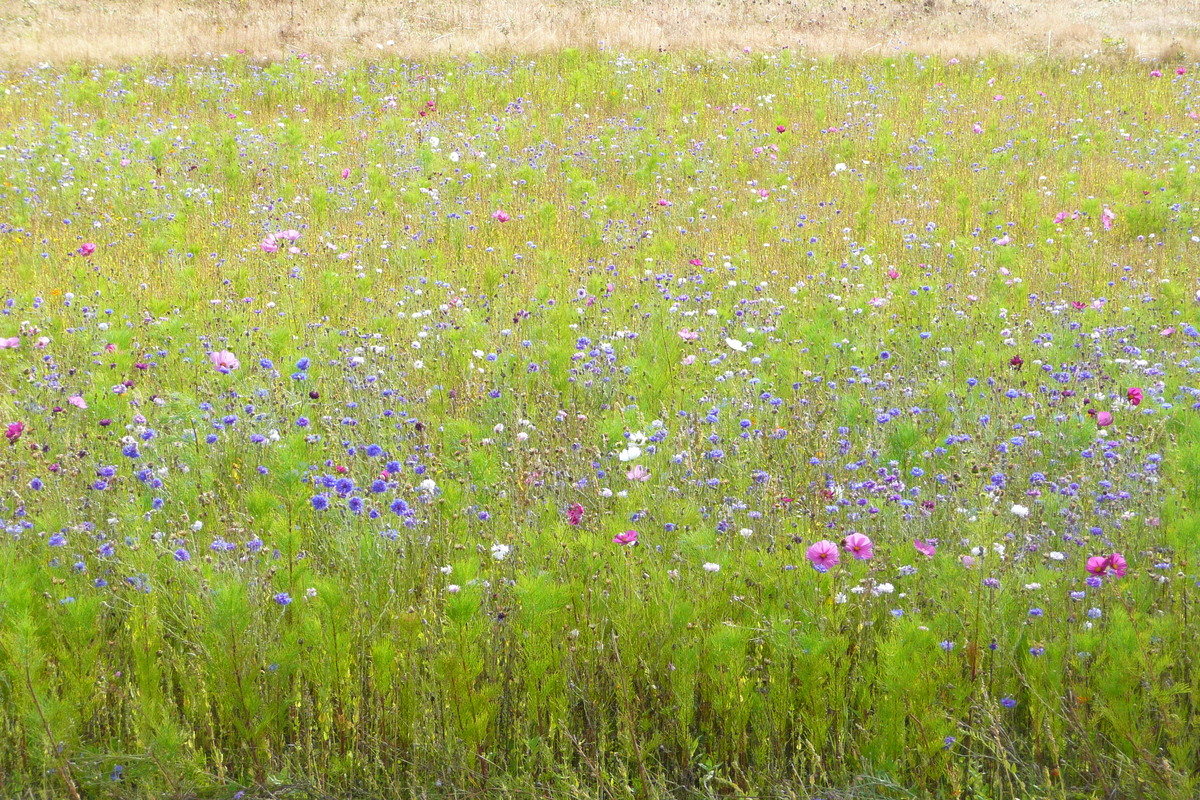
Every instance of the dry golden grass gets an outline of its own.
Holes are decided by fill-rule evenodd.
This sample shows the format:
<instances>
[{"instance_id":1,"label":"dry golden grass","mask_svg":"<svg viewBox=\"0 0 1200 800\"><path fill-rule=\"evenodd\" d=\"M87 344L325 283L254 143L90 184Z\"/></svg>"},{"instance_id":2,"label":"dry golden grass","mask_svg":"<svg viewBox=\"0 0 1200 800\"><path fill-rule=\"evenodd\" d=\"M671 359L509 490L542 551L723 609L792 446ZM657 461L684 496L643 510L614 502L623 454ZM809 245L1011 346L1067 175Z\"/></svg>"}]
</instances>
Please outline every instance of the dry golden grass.
<instances>
[{"instance_id":1,"label":"dry golden grass","mask_svg":"<svg viewBox=\"0 0 1200 800\"><path fill-rule=\"evenodd\" d=\"M0 63L12 66L43 62L90 61L114 62L145 57L176 59L243 49L254 57L277 58L295 50L344 62L385 53L412 58L433 54L484 51L536 52L568 46L635 50L670 49L718 51L790 47L814 54L844 55L903 51L959 55L1057 53L1069 56L1101 49L1149 59L1200 53L1200 0L875 0L559 0L451 0L384 2L380 0L0 0Z\"/></svg>"}]
</instances>

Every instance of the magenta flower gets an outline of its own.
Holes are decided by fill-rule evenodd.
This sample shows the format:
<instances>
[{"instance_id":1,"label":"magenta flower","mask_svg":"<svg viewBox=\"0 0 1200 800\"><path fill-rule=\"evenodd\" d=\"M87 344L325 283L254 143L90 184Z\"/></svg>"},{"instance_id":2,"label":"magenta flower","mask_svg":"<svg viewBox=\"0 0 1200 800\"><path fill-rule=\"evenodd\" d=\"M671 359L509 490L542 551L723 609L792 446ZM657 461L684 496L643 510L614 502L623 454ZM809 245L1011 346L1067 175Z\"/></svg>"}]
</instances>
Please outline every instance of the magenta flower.
<instances>
[{"instance_id":1,"label":"magenta flower","mask_svg":"<svg viewBox=\"0 0 1200 800\"><path fill-rule=\"evenodd\" d=\"M979 123L977 122L973 124L972 129L973 133L978 134L982 134L984 131L984 127Z\"/></svg>"},{"instance_id":2,"label":"magenta flower","mask_svg":"<svg viewBox=\"0 0 1200 800\"><path fill-rule=\"evenodd\" d=\"M873 544L869 538L863 534L859 533L853 533L842 539L842 545L844 550L849 553L857 560L870 560L873 556Z\"/></svg>"},{"instance_id":3,"label":"magenta flower","mask_svg":"<svg viewBox=\"0 0 1200 800\"><path fill-rule=\"evenodd\" d=\"M1089 573L1093 575L1100 576L1104 575L1110 565L1108 557L1104 556L1091 556L1086 563L1086 568Z\"/></svg>"},{"instance_id":4,"label":"magenta flower","mask_svg":"<svg viewBox=\"0 0 1200 800\"><path fill-rule=\"evenodd\" d=\"M900 274L898 270L894 267L889 267L886 273L888 278L894 280L899 278Z\"/></svg>"},{"instance_id":5,"label":"magenta flower","mask_svg":"<svg viewBox=\"0 0 1200 800\"><path fill-rule=\"evenodd\" d=\"M573 526L577 526L581 524L585 510L581 504L577 503L573 503L567 510L567 523Z\"/></svg>"},{"instance_id":6,"label":"magenta flower","mask_svg":"<svg viewBox=\"0 0 1200 800\"><path fill-rule=\"evenodd\" d=\"M1123 577L1126 573L1128 564L1122 554L1114 552L1108 556L1108 560L1110 568L1117 577Z\"/></svg>"},{"instance_id":7,"label":"magenta flower","mask_svg":"<svg viewBox=\"0 0 1200 800\"><path fill-rule=\"evenodd\" d=\"M11 423L7 426L5 434L6 437L10 443L15 443L21 436L25 430L25 426L23 422L18 421L18 422Z\"/></svg>"},{"instance_id":8,"label":"magenta flower","mask_svg":"<svg viewBox=\"0 0 1200 800\"><path fill-rule=\"evenodd\" d=\"M838 564L840 558L837 546L833 542L826 540L821 540L808 547L805 554L807 559L816 566L830 567Z\"/></svg>"},{"instance_id":9,"label":"magenta flower","mask_svg":"<svg viewBox=\"0 0 1200 800\"><path fill-rule=\"evenodd\" d=\"M1187 74L1187 68L1181 66L1176 69L1176 74L1181 76Z\"/></svg>"},{"instance_id":10,"label":"magenta flower","mask_svg":"<svg viewBox=\"0 0 1200 800\"><path fill-rule=\"evenodd\" d=\"M776 129L778 134L779 133L781 134L787 131L786 126L782 125L778 125Z\"/></svg>"},{"instance_id":11,"label":"magenta flower","mask_svg":"<svg viewBox=\"0 0 1200 800\"><path fill-rule=\"evenodd\" d=\"M919 539L914 539L913 542L914 546L918 552L931 559L935 554L937 549L935 545L923 541Z\"/></svg>"},{"instance_id":12,"label":"magenta flower","mask_svg":"<svg viewBox=\"0 0 1200 800\"><path fill-rule=\"evenodd\" d=\"M1137 387L1133 387L1127 390L1127 399L1131 405L1136 406L1140 405L1144 397L1142 389Z\"/></svg>"},{"instance_id":13,"label":"magenta flower","mask_svg":"<svg viewBox=\"0 0 1200 800\"><path fill-rule=\"evenodd\" d=\"M90 256L96 251L96 244L88 242L90 243L84 243L77 251L80 255L85 257Z\"/></svg>"},{"instance_id":14,"label":"magenta flower","mask_svg":"<svg viewBox=\"0 0 1200 800\"><path fill-rule=\"evenodd\" d=\"M1157 69L1152 69L1149 74L1151 78L1161 78L1162 74L1161 70Z\"/></svg>"},{"instance_id":15,"label":"magenta flower","mask_svg":"<svg viewBox=\"0 0 1200 800\"><path fill-rule=\"evenodd\" d=\"M506 212L499 209L492 213L492 218L502 223L509 221L511 219L510 215Z\"/></svg>"},{"instance_id":16,"label":"magenta flower","mask_svg":"<svg viewBox=\"0 0 1200 800\"><path fill-rule=\"evenodd\" d=\"M16 349L20 343L20 337L9 337L7 338L0 338L0 349Z\"/></svg>"},{"instance_id":17,"label":"magenta flower","mask_svg":"<svg viewBox=\"0 0 1200 800\"><path fill-rule=\"evenodd\" d=\"M348 179L351 174L350 168L345 168L342 170L341 177L344 179Z\"/></svg>"},{"instance_id":18,"label":"magenta flower","mask_svg":"<svg viewBox=\"0 0 1200 800\"><path fill-rule=\"evenodd\" d=\"M629 480L643 482L647 481L651 476L650 471L640 464L635 464L626 474L626 476Z\"/></svg>"},{"instance_id":19,"label":"magenta flower","mask_svg":"<svg viewBox=\"0 0 1200 800\"><path fill-rule=\"evenodd\" d=\"M229 351L216 351L209 354L209 358L218 371L223 374L227 374L239 367L240 363L234 354Z\"/></svg>"},{"instance_id":20,"label":"magenta flower","mask_svg":"<svg viewBox=\"0 0 1200 800\"><path fill-rule=\"evenodd\" d=\"M613 543L625 546L632 546L637 544L638 538L638 532L635 530L628 530L614 536Z\"/></svg>"}]
</instances>

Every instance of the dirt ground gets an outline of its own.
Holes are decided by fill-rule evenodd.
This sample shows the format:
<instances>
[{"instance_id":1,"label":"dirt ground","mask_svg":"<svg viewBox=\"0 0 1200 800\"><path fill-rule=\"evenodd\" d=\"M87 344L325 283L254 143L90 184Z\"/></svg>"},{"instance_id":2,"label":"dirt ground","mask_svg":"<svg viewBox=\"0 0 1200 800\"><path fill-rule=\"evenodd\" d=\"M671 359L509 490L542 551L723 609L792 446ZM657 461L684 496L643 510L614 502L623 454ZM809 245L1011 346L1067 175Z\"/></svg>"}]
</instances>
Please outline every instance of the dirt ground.
<instances>
[{"instance_id":1,"label":"dirt ground","mask_svg":"<svg viewBox=\"0 0 1200 800\"><path fill-rule=\"evenodd\" d=\"M0 0L0 63L7 67L78 61L113 63L146 57L181 59L242 50L255 57L278 58L296 51L319 55L334 63L384 55L418 58L432 54L508 51L526 54L569 46L631 51L655 49L729 51L793 48L813 55L885 54L903 52L972 56L1000 53L1082 55L1098 51L1148 59L1196 58L1200 52L1200 0L874 0L565 0L561 3L520 0L171 0Z\"/></svg>"}]
</instances>

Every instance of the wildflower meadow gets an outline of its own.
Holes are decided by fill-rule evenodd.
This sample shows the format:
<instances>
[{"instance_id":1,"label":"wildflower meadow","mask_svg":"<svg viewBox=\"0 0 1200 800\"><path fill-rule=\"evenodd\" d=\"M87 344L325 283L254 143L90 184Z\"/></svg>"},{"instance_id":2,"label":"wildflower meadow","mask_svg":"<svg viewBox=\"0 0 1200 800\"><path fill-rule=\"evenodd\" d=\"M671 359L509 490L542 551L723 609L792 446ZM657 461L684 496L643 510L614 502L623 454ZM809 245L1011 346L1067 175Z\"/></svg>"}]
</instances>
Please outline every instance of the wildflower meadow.
<instances>
[{"instance_id":1,"label":"wildflower meadow","mask_svg":"<svg viewBox=\"0 0 1200 800\"><path fill-rule=\"evenodd\" d=\"M0 797L25 798L473 797L478 798L1192 798L1199 795L1200 487L1200 85L1194 63L1113 56L967 59L903 55L818 60L786 49L716 55L562 50L530 56L481 55L334 65L302 54L267 62L239 52L172 64L40 66L0 72Z\"/></svg>"}]
</instances>

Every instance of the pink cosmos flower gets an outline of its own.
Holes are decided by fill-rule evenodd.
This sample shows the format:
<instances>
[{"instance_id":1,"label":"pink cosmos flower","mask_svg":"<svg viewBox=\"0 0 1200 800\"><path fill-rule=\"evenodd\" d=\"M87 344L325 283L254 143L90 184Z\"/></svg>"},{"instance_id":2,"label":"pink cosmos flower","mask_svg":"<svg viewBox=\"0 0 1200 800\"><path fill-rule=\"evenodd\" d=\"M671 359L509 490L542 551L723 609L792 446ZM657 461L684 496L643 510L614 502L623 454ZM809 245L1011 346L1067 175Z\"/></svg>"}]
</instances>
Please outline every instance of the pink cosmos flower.
<instances>
[{"instance_id":1,"label":"pink cosmos flower","mask_svg":"<svg viewBox=\"0 0 1200 800\"><path fill-rule=\"evenodd\" d=\"M1104 208L1101 215L1102 226L1106 231L1111 229L1116 216L1115 212L1108 208Z\"/></svg>"},{"instance_id":2,"label":"pink cosmos flower","mask_svg":"<svg viewBox=\"0 0 1200 800\"><path fill-rule=\"evenodd\" d=\"M109 353L116 352L118 346L114 343L107 343L104 348L104 351Z\"/></svg>"},{"instance_id":3,"label":"pink cosmos flower","mask_svg":"<svg viewBox=\"0 0 1200 800\"><path fill-rule=\"evenodd\" d=\"M984 131L984 127L979 123L977 122L973 124L972 129L973 133L978 134L982 134Z\"/></svg>"},{"instance_id":4,"label":"pink cosmos flower","mask_svg":"<svg viewBox=\"0 0 1200 800\"><path fill-rule=\"evenodd\" d=\"M348 179L351 174L350 168L345 168L342 170L341 177L344 179Z\"/></svg>"},{"instance_id":5,"label":"pink cosmos flower","mask_svg":"<svg viewBox=\"0 0 1200 800\"><path fill-rule=\"evenodd\" d=\"M511 219L510 215L506 212L499 209L492 213L492 218L502 223L509 221Z\"/></svg>"},{"instance_id":6,"label":"pink cosmos flower","mask_svg":"<svg viewBox=\"0 0 1200 800\"><path fill-rule=\"evenodd\" d=\"M640 464L636 464L626 474L626 476L629 480L643 482L647 481L651 476L650 471Z\"/></svg>"},{"instance_id":7,"label":"pink cosmos flower","mask_svg":"<svg viewBox=\"0 0 1200 800\"><path fill-rule=\"evenodd\" d=\"M1053 224L1059 224L1065 220L1069 215L1067 211L1059 211L1055 216L1053 220Z\"/></svg>"},{"instance_id":8,"label":"pink cosmos flower","mask_svg":"<svg viewBox=\"0 0 1200 800\"><path fill-rule=\"evenodd\" d=\"M1071 306L1076 310L1083 310L1087 308L1088 304L1084 302L1078 301L1072 301Z\"/></svg>"},{"instance_id":9,"label":"pink cosmos flower","mask_svg":"<svg viewBox=\"0 0 1200 800\"><path fill-rule=\"evenodd\" d=\"M88 242L81 245L77 252L83 257L91 256L96 250L96 244Z\"/></svg>"},{"instance_id":10,"label":"pink cosmos flower","mask_svg":"<svg viewBox=\"0 0 1200 800\"><path fill-rule=\"evenodd\" d=\"M1167 337L1174 335L1175 329L1173 326L1165 328L1160 332L1160 336Z\"/></svg>"},{"instance_id":11,"label":"pink cosmos flower","mask_svg":"<svg viewBox=\"0 0 1200 800\"><path fill-rule=\"evenodd\" d=\"M1098 426L1102 428L1110 426L1113 421L1113 415L1107 411L1099 411L1096 415L1096 421Z\"/></svg>"},{"instance_id":12,"label":"pink cosmos flower","mask_svg":"<svg viewBox=\"0 0 1200 800\"><path fill-rule=\"evenodd\" d=\"M681 360L681 364L685 366L689 366L694 363L696 359L695 355L688 355Z\"/></svg>"},{"instance_id":13,"label":"pink cosmos flower","mask_svg":"<svg viewBox=\"0 0 1200 800\"><path fill-rule=\"evenodd\" d=\"M894 280L899 278L900 274L895 267L889 267L886 273L887 277Z\"/></svg>"},{"instance_id":14,"label":"pink cosmos flower","mask_svg":"<svg viewBox=\"0 0 1200 800\"><path fill-rule=\"evenodd\" d=\"M20 337L9 337L7 338L0 338L0 349L16 349L20 343Z\"/></svg>"},{"instance_id":15,"label":"pink cosmos flower","mask_svg":"<svg viewBox=\"0 0 1200 800\"><path fill-rule=\"evenodd\" d=\"M276 233L277 237L293 243L299 239L301 235L300 232L294 229L290 229Z\"/></svg>"},{"instance_id":16,"label":"pink cosmos flower","mask_svg":"<svg viewBox=\"0 0 1200 800\"><path fill-rule=\"evenodd\" d=\"M703 260L699 258L691 258L688 263L692 266L696 266L698 267L703 265Z\"/></svg>"},{"instance_id":17,"label":"pink cosmos flower","mask_svg":"<svg viewBox=\"0 0 1200 800\"><path fill-rule=\"evenodd\" d=\"M1108 561L1111 569L1117 577L1123 577L1126 573L1128 564L1122 554L1114 552L1108 556Z\"/></svg>"},{"instance_id":18,"label":"pink cosmos flower","mask_svg":"<svg viewBox=\"0 0 1200 800\"><path fill-rule=\"evenodd\" d=\"M276 235L273 233L267 235L260 244L260 248L263 252L270 253L278 252L279 246L277 242Z\"/></svg>"},{"instance_id":19,"label":"pink cosmos flower","mask_svg":"<svg viewBox=\"0 0 1200 800\"><path fill-rule=\"evenodd\" d=\"M21 436L25 430L25 426L23 422L18 421L18 422L11 423L6 427L5 435L10 443L15 443Z\"/></svg>"},{"instance_id":20,"label":"pink cosmos flower","mask_svg":"<svg viewBox=\"0 0 1200 800\"><path fill-rule=\"evenodd\" d=\"M695 341L699 339L699 335L698 333L687 328L683 328L678 333L679 336L686 341Z\"/></svg>"},{"instance_id":21,"label":"pink cosmos flower","mask_svg":"<svg viewBox=\"0 0 1200 800\"><path fill-rule=\"evenodd\" d=\"M787 131L786 126L782 125L778 125L776 129L778 134L779 133L781 134Z\"/></svg>"},{"instance_id":22,"label":"pink cosmos flower","mask_svg":"<svg viewBox=\"0 0 1200 800\"><path fill-rule=\"evenodd\" d=\"M853 533L842 539L842 545L844 550L849 553L857 560L870 560L873 556L873 544L870 538L860 533Z\"/></svg>"},{"instance_id":23,"label":"pink cosmos flower","mask_svg":"<svg viewBox=\"0 0 1200 800\"><path fill-rule=\"evenodd\" d=\"M937 549L935 545L923 541L919 539L914 539L913 542L914 546L918 552L931 559L935 554Z\"/></svg>"},{"instance_id":24,"label":"pink cosmos flower","mask_svg":"<svg viewBox=\"0 0 1200 800\"><path fill-rule=\"evenodd\" d=\"M567 523L573 526L578 526L581 522L583 518L585 509L580 503L573 503L567 510Z\"/></svg>"},{"instance_id":25,"label":"pink cosmos flower","mask_svg":"<svg viewBox=\"0 0 1200 800\"><path fill-rule=\"evenodd\" d=\"M813 564L817 566L829 567L838 565L840 558L837 546L833 542L826 540L821 540L808 547L805 554L807 559Z\"/></svg>"},{"instance_id":26,"label":"pink cosmos flower","mask_svg":"<svg viewBox=\"0 0 1200 800\"><path fill-rule=\"evenodd\" d=\"M1176 69L1176 74L1181 76L1187 74L1187 68L1181 66Z\"/></svg>"},{"instance_id":27,"label":"pink cosmos flower","mask_svg":"<svg viewBox=\"0 0 1200 800\"><path fill-rule=\"evenodd\" d=\"M209 354L209 358L218 371L223 374L227 374L239 367L240 363L234 354L229 351L216 351Z\"/></svg>"},{"instance_id":28,"label":"pink cosmos flower","mask_svg":"<svg viewBox=\"0 0 1200 800\"><path fill-rule=\"evenodd\" d=\"M68 403L71 405L80 409L87 409L88 407L84 398L79 395L74 395L68 398Z\"/></svg>"},{"instance_id":29,"label":"pink cosmos flower","mask_svg":"<svg viewBox=\"0 0 1200 800\"><path fill-rule=\"evenodd\" d=\"M1152 69L1149 74L1151 78L1161 78L1162 74L1161 70L1157 69Z\"/></svg>"},{"instance_id":30,"label":"pink cosmos flower","mask_svg":"<svg viewBox=\"0 0 1200 800\"><path fill-rule=\"evenodd\" d=\"M50 344L51 340L50 338L45 336L40 336L36 341L34 346L39 349L44 349Z\"/></svg>"},{"instance_id":31,"label":"pink cosmos flower","mask_svg":"<svg viewBox=\"0 0 1200 800\"><path fill-rule=\"evenodd\" d=\"M1136 406L1140 405L1144 397L1142 389L1138 387L1131 387L1127 392L1127 399L1131 405Z\"/></svg>"},{"instance_id":32,"label":"pink cosmos flower","mask_svg":"<svg viewBox=\"0 0 1200 800\"><path fill-rule=\"evenodd\" d=\"M1006 234L995 241L995 244L999 246L1006 246L1012 243L1012 238Z\"/></svg>"},{"instance_id":33,"label":"pink cosmos flower","mask_svg":"<svg viewBox=\"0 0 1200 800\"><path fill-rule=\"evenodd\" d=\"M638 538L638 532L635 530L628 530L614 536L613 543L625 546L632 546L637 544Z\"/></svg>"},{"instance_id":34,"label":"pink cosmos flower","mask_svg":"<svg viewBox=\"0 0 1200 800\"><path fill-rule=\"evenodd\" d=\"M1104 556L1092 556L1087 560L1086 567L1087 571L1092 575L1101 576L1107 571L1110 565L1108 557Z\"/></svg>"}]
</instances>

